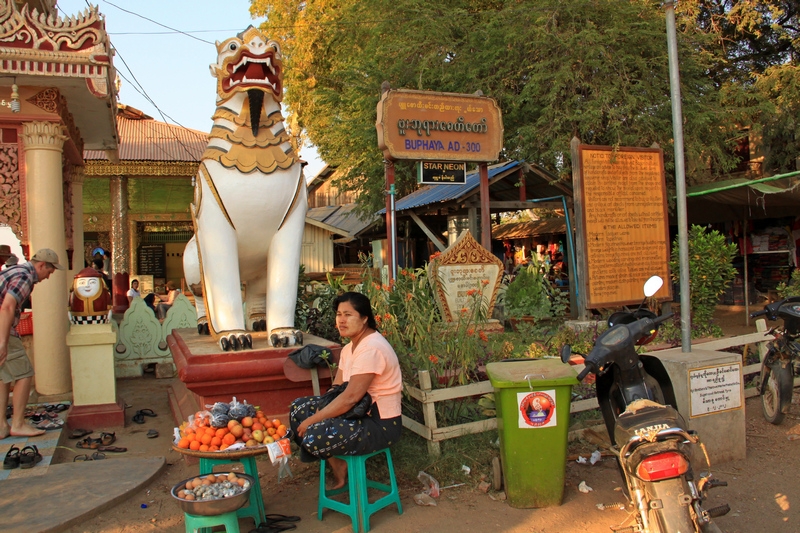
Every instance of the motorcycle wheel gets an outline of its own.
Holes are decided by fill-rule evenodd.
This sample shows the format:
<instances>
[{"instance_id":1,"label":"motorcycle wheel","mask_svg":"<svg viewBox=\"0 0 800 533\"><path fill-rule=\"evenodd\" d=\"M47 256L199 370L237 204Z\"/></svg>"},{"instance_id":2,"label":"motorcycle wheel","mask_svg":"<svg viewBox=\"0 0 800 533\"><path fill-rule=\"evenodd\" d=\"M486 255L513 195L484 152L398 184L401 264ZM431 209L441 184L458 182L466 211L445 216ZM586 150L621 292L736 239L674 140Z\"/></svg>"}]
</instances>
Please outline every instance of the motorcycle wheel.
<instances>
[{"instance_id":1,"label":"motorcycle wheel","mask_svg":"<svg viewBox=\"0 0 800 533\"><path fill-rule=\"evenodd\" d=\"M645 483L645 492L648 502L660 501L661 505L657 508L651 507L648 511L649 533L697 532L698 528L691 516L689 504L680 501L690 492L683 478L672 479L649 483Z\"/></svg>"},{"instance_id":2,"label":"motorcycle wheel","mask_svg":"<svg viewBox=\"0 0 800 533\"><path fill-rule=\"evenodd\" d=\"M762 409L765 419L769 422L775 425L781 424L785 417L784 409L790 404L793 390L793 370L791 366L785 367L778 360L765 366L763 378L765 381L764 391L761 397L762 401Z\"/></svg>"}]
</instances>

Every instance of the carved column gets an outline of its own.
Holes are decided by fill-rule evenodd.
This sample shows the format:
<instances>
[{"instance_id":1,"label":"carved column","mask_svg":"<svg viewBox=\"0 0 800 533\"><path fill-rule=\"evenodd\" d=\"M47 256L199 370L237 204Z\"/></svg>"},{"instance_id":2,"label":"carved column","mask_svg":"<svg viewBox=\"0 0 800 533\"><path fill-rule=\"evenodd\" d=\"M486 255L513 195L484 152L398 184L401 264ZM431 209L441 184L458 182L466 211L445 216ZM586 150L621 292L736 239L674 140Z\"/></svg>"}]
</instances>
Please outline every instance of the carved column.
<instances>
[{"instance_id":1,"label":"carved column","mask_svg":"<svg viewBox=\"0 0 800 533\"><path fill-rule=\"evenodd\" d=\"M73 260L72 269L69 273L68 279L72 279L79 272L83 269L85 260L84 239L83 204L82 200L83 196L83 185L85 178L84 167L73 167L71 174L72 198L73 211L72 215L73 237Z\"/></svg>"},{"instance_id":2,"label":"carved column","mask_svg":"<svg viewBox=\"0 0 800 533\"><path fill-rule=\"evenodd\" d=\"M128 309L127 293L129 286L130 262L130 245L128 215L129 208L128 199L128 176L112 176L110 182L111 204L112 208L111 221L111 244L112 262L111 266L113 297L113 313L123 313Z\"/></svg>"},{"instance_id":3,"label":"carved column","mask_svg":"<svg viewBox=\"0 0 800 533\"><path fill-rule=\"evenodd\" d=\"M28 122L23 124L22 134L25 160L28 206L29 236L32 255L40 248L52 248L58 255L61 263L65 264L67 259L65 235L62 164L64 142L67 138L61 124L49 122ZM66 342L68 327L67 302L67 275L65 271L55 271L49 279L37 285L32 296L34 330L33 347L33 362L36 374L35 381L37 391L44 395L62 394L71 391L71 376L69 352Z\"/></svg>"}]
</instances>

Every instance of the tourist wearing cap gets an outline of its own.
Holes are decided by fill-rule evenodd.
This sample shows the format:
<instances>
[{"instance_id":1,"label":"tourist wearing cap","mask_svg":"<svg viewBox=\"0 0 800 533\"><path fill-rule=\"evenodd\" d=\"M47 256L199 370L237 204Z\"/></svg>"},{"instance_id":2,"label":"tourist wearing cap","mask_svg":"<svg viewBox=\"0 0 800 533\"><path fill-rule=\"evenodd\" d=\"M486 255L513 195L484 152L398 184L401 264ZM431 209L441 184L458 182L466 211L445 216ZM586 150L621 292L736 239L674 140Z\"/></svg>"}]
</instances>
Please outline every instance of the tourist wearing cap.
<instances>
[{"instance_id":1,"label":"tourist wearing cap","mask_svg":"<svg viewBox=\"0 0 800 533\"><path fill-rule=\"evenodd\" d=\"M15 327L19 322L22 305L30 296L36 283L48 279L55 270L66 270L59 262L56 252L50 249L40 249L28 262L10 267L0 272L0 412L6 412L11 384L15 382L13 401L13 414L10 426L4 416L0 418L0 439L10 436L33 436L43 434L44 430L34 428L25 422L24 415L31 387L34 372Z\"/></svg>"}]
</instances>

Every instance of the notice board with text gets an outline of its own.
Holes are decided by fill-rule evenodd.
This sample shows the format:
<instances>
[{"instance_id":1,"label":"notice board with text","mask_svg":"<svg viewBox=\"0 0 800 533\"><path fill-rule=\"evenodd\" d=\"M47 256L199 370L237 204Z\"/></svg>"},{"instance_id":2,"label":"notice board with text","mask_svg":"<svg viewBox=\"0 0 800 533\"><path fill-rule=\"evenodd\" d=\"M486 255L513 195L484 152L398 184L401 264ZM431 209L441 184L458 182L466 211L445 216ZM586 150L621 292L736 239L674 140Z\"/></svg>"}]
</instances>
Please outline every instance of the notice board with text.
<instances>
[{"instance_id":1,"label":"notice board with text","mask_svg":"<svg viewBox=\"0 0 800 533\"><path fill-rule=\"evenodd\" d=\"M658 148L635 148L579 145L580 187L575 192L580 195L582 207L583 240L586 262L586 300L588 308L612 307L640 303L643 298L643 285L650 276L659 275L665 282L655 298L670 299L672 285L669 274L669 238L667 202L662 150Z\"/></svg>"}]
</instances>

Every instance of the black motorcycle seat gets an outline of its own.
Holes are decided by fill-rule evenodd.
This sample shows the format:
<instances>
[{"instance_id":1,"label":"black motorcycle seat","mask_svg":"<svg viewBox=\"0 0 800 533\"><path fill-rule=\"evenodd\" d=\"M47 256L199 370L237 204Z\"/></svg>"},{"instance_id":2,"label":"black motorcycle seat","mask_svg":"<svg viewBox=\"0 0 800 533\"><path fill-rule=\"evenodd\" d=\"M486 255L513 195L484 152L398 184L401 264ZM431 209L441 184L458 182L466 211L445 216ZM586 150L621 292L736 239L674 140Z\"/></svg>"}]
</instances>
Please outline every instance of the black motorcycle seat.
<instances>
[{"instance_id":1,"label":"black motorcycle seat","mask_svg":"<svg viewBox=\"0 0 800 533\"><path fill-rule=\"evenodd\" d=\"M686 427L683 418L673 407L663 405L647 400L639 400L630 404L624 413L620 415L616 422L615 431L615 442L620 443L626 442L637 435L641 435L675 427Z\"/></svg>"}]
</instances>

